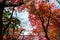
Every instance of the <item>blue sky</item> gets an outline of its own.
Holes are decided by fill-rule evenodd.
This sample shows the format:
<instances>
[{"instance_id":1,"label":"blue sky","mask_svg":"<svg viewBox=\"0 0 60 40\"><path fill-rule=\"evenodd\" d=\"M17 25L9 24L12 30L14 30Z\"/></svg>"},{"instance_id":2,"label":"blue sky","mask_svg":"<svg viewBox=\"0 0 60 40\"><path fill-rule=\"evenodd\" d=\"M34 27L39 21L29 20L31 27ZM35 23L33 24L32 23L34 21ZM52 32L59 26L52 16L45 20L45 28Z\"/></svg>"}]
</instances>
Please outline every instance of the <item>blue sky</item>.
<instances>
[{"instance_id":1,"label":"blue sky","mask_svg":"<svg viewBox=\"0 0 60 40\"><path fill-rule=\"evenodd\" d=\"M24 31L24 35L27 35L32 32L28 30L32 30L32 27L29 21L28 17L28 13L26 9L25 9L20 12L17 11L16 13L14 10L13 16L18 18L21 22L20 26L18 27L22 27L27 30Z\"/></svg>"}]
</instances>

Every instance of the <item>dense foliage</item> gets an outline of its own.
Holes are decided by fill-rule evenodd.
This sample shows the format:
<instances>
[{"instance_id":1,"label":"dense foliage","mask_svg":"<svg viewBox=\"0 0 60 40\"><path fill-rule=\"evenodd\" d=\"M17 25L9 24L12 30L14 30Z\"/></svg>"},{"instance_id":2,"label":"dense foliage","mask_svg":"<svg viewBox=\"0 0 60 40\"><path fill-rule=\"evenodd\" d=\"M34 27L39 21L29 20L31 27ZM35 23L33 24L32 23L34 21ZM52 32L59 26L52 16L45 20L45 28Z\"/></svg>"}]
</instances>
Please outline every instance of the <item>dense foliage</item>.
<instances>
[{"instance_id":1,"label":"dense foliage","mask_svg":"<svg viewBox=\"0 0 60 40\"><path fill-rule=\"evenodd\" d=\"M1 16L0 16L2 19L1 23L0 24L1 24L0 31L0 39L3 40L1 39L6 40L34 40L32 39L39 40L60 40L60 8L56 8L55 5L55 3L50 3L49 0L43 0L45 1L41 0L22 0L24 1L21 0L0 0L0 6L1 4L0 8L0 12ZM32 31L31 29L32 34L27 35L29 36L22 35L21 37L21 34L24 30L24 28L19 28L16 26L20 24L20 21L16 18L12 16L14 11L22 12L21 11L25 9L23 8L26 8L29 14L28 17L31 25L33 29ZM10 9L10 11L8 11L4 10L5 7L9 7ZM14 9L17 5L17 9L16 10ZM58 3L60 2L58 1L57 1ZM12 11L11 13L9 12ZM24 5L23 3L24 2ZM3 22L3 23L2 24L2 22ZM37 39L35 39L35 38L36 38Z\"/></svg>"}]
</instances>

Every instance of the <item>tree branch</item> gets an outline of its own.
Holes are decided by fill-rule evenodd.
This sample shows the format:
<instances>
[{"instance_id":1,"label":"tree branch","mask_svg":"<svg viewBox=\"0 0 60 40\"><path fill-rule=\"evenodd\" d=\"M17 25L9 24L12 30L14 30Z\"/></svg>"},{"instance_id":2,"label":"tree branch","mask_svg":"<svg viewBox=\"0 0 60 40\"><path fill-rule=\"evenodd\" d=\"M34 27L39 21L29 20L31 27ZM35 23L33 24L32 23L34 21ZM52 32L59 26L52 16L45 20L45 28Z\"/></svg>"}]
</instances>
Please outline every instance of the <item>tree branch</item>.
<instances>
[{"instance_id":1,"label":"tree branch","mask_svg":"<svg viewBox=\"0 0 60 40\"><path fill-rule=\"evenodd\" d=\"M46 30L44 24L44 20L43 15L41 19L43 20L41 20L43 29L44 29L45 32Z\"/></svg>"},{"instance_id":2,"label":"tree branch","mask_svg":"<svg viewBox=\"0 0 60 40\"><path fill-rule=\"evenodd\" d=\"M49 7L50 13L50 15L49 15L46 27L47 31L48 29L49 24L50 20L51 14L51 9Z\"/></svg>"},{"instance_id":3,"label":"tree branch","mask_svg":"<svg viewBox=\"0 0 60 40\"><path fill-rule=\"evenodd\" d=\"M13 9L10 19L8 23L4 29L3 32L3 36L5 32L11 23L13 13L14 9L14 6Z\"/></svg>"},{"instance_id":4,"label":"tree branch","mask_svg":"<svg viewBox=\"0 0 60 40\"><path fill-rule=\"evenodd\" d=\"M50 20L50 16L49 15L46 27L47 30L49 25Z\"/></svg>"},{"instance_id":5,"label":"tree branch","mask_svg":"<svg viewBox=\"0 0 60 40\"><path fill-rule=\"evenodd\" d=\"M25 3L14 4L10 3L8 4L4 4L6 5L1 4L0 6L9 7L13 7L11 6L17 7L15 6L20 6Z\"/></svg>"},{"instance_id":6,"label":"tree branch","mask_svg":"<svg viewBox=\"0 0 60 40\"><path fill-rule=\"evenodd\" d=\"M0 6L5 5L5 4L7 0L2 0L4 1L0 2Z\"/></svg>"},{"instance_id":7,"label":"tree branch","mask_svg":"<svg viewBox=\"0 0 60 40\"><path fill-rule=\"evenodd\" d=\"M2 3L6 3L7 0L3 0Z\"/></svg>"},{"instance_id":8,"label":"tree branch","mask_svg":"<svg viewBox=\"0 0 60 40\"><path fill-rule=\"evenodd\" d=\"M42 26L45 31L46 31L44 24L44 20L43 15L41 18L38 12L37 16L38 15L42 23Z\"/></svg>"},{"instance_id":9,"label":"tree branch","mask_svg":"<svg viewBox=\"0 0 60 40\"><path fill-rule=\"evenodd\" d=\"M7 4L6 4L2 6L9 7L13 7L11 6L17 7L15 6L20 6L25 3L14 4L11 3Z\"/></svg>"},{"instance_id":10,"label":"tree branch","mask_svg":"<svg viewBox=\"0 0 60 40\"><path fill-rule=\"evenodd\" d=\"M60 4L60 2L57 0L56 1Z\"/></svg>"}]
</instances>

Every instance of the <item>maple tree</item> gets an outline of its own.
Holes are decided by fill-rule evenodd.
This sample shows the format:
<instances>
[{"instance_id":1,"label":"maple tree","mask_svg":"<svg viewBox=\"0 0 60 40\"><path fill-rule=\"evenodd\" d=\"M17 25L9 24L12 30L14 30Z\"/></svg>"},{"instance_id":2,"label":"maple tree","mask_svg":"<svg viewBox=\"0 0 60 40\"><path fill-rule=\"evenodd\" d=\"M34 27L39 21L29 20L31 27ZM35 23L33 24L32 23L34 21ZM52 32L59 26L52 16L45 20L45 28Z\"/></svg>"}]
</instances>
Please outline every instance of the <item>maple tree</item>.
<instances>
[{"instance_id":1,"label":"maple tree","mask_svg":"<svg viewBox=\"0 0 60 40\"><path fill-rule=\"evenodd\" d=\"M11 40L14 39L14 40L20 40L21 39L21 40L33 40L34 39L34 35L31 34L27 36L26 38L21 39L22 37L21 37L18 39L20 33L19 32L23 32L19 30L23 30L23 29L15 29L15 30L13 30L15 28L15 25L14 25L14 28L12 29L9 28L9 25L10 25L10 27L12 27L12 23L11 22L13 22L14 23L16 21L16 24L18 24L18 23L15 18L12 18L12 15L14 10L14 7L18 6L17 10L18 10L18 12L22 11L24 8L27 8L29 13L29 17L28 17L33 29L32 32L34 34L38 36L39 40L54 40L55 38L56 40L60 40L59 38L56 37L59 37L60 34L60 31L59 31L60 30L60 14L59 13L60 13L60 8L57 9L54 9L55 7L54 3L51 4L50 6L49 0L45 0L44 2L43 0L23 0L23 1L20 0L0 0L0 18L1 18L1 20L3 20L2 17L3 14L5 15L4 13L4 9L5 7L12 7L12 13L9 22L8 22L7 26L5 25L6 27L3 26L3 21L0 21L1 26L0 26L0 34L1 35L0 38L2 40L2 37L3 37L3 40L8 40L9 38ZM9 34L9 36L7 34L4 34L7 30ZM23 1L24 1L24 4L23 4ZM8 30L8 28L10 29ZM18 30L17 32L16 30ZM7 18L6 19L7 20ZM15 33L13 34L13 33ZM22 4L23 4L23 5ZM22 5L22 6L21 6ZM5 17L5 16L4 16ZM5 19L4 19L5 20ZM13 20L12 19L13 19ZM14 19L15 19L15 20ZM12 20L12 21L11 20ZM58 30L58 31L57 30ZM13 32L14 31L14 32ZM13 37L13 38L12 38ZM28 39L27 39L28 38Z\"/></svg>"},{"instance_id":2,"label":"maple tree","mask_svg":"<svg viewBox=\"0 0 60 40\"><path fill-rule=\"evenodd\" d=\"M49 33L50 31L49 31L51 27L50 25L52 25L54 27L51 30L55 31L55 33L58 33L56 32L57 30L56 28L58 28L58 26L56 26L57 24L55 24L57 20L56 19L55 17L57 17L59 19L60 16L57 15L60 15L59 12L60 12L60 10L58 11L58 9L60 9L59 7L58 9L54 9L55 6L54 4L51 4L51 5L48 3L49 1L46 2L42 0L42 1L40 1L36 3L36 0L34 1L34 0L31 1L29 0L30 1L26 0L25 2L26 2L28 11L30 14L29 14L29 20L30 20L31 24L33 27L36 27L36 29L33 29L34 30L33 33L38 33L38 35L40 35L40 33L43 28L44 33L45 32L45 36L47 38L47 40L54 40L52 35L52 38L50 38L51 36ZM51 32L51 35L53 32ZM56 25L54 26L54 25ZM28 3L28 4L27 4ZM35 3L36 3L36 4ZM53 9L54 9L54 10ZM58 16L58 17L57 16ZM56 26L56 27L55 26ZM42 29L41 28L42 28ZM50 37L49 36L50 36ZM50 38L50 39L49 38Z\"/></svg>"}]
</instances>

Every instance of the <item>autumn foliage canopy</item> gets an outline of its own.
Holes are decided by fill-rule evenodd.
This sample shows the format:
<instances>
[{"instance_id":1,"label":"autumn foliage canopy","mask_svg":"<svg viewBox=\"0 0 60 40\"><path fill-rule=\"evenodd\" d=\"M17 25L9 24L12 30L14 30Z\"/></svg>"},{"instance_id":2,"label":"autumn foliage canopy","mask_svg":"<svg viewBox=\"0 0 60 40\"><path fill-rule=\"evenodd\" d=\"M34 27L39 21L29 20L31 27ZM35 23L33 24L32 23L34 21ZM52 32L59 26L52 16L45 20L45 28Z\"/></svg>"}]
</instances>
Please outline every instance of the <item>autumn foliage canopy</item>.
<instances>
[{"instance_id":1,"label":"autumn foliage canopy","mask_svg":"<svg viewBox=\"0 0 60 40\"><path fill-rule=\"evenodd\" d=\"M20 12L26 8L29 14L28 16L31 26L32 26L33 30L30 31L33 33L27 36L27 38L34 37L33 35L36 35L38 37L39 40L47 40L45 33L46 34L46 32L45 31L47 31L47 34L50 40L55 40L56 39L56 40L60 40L59 36L60 36L60 8L55 8L55 4L54 3L49 3L47 0L46 1L43 1L43 0L23 0L24 1L24 4L22 5L17 7L17 9L16 9L18 12ZM13 35L13 38L17 39L18 40L19 34L18 34L20 31L19 30L23 30L23 29L19 29L19 30L17 29L16 30L18 30L18 32L17 33L14 33L14 35L13 35L13 32L12 29L8 31L10 34L11 37ZM18 4L19 5L20 2L23 2L21 0L8 0L6 1L6 4L8 4L11 3L15 5L15 4ZM4 34L3 39L5 40L7 38L9 37L6 34ZM1 0L0 2L2 2ZM32 34L34 34L32 35ZM16 32L16 31L15 32ZM11 38L12 38L12 37Z\"/></svg>"}]
</instances>

